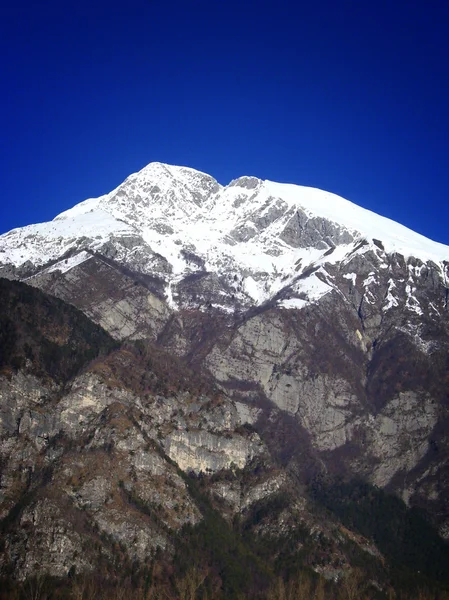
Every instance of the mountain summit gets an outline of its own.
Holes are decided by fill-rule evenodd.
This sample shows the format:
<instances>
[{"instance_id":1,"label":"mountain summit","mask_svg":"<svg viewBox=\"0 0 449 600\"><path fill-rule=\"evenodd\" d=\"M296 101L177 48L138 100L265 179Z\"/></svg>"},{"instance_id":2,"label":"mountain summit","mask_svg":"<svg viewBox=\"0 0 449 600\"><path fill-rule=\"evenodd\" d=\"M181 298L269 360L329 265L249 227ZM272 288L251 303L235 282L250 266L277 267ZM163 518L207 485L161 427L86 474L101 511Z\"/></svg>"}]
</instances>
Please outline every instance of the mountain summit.
<instances>
[{"instance_id":1,"label":"mountain summit","mask_svg":"<svg viewBox=\"0 0 449 600\"><path fill-rule=\"evenodd\" d=\"M449 247L433 242L401 225L358 206L336 195L312 188L260 180L254 177L240 177L224 188L210 176L189 168L153 163L132 175L109 194L82 202L57 216L53 221L14 230L0 237L0 271L7 276L26 276L47 268L47 272L64 271L90 258L92 252L104 254L143 274L162 278L165 282L165 296L173 308L186 306L186 299L174 299L178 284L192 273L208 273L219 277L222 294L213 299L215 306L230 310L229 295L233 295L233 303L247 307L265 302L288 290L291 297L307 297L313 301L332 290L332 278L326 270L326 265L342 264L368 253L376 256L379 263L387 266L389 257L394 254L417 259L424 264L431 261L443 280L447 275L445 261L449 261ZM419 302L408 290L409 304L419 309ZM392 305L393 291L386 300L385 307Z\"/></svg>"}]
</instances>

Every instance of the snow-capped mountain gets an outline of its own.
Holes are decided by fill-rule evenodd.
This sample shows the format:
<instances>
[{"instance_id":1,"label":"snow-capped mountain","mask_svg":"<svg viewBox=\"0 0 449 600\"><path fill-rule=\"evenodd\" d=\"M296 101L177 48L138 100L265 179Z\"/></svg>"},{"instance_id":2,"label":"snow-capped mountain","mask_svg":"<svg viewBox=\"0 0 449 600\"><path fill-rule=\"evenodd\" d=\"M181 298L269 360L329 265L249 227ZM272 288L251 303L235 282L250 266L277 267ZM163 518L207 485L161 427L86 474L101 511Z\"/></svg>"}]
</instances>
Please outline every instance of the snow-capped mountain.
<instances>
[{"instance_id":1,"label":"snow-capped mountain","mask_svg":"<svg viewBox=\"0 0 449 600\"><path fill-rule=\"evenodd\" d=\"M242 176L224 187L208 175L192 169L153 163L124 181L117 189L99 198L86 200L48 222L13 230L0 237L0 277L21 280L77 307L119 341L131 342L122 346L122 368L112 363L101 371L101 392L80 378L75 405L69 397L61 413L80 436L89 426L94 440L110 389L129 387L134 376L132 406L147 402L150 396L151 364L162 364L165 378L158 383L157 408L145 415L144 423L165 423L155 439L179 466L215 474L230 463L232 449L226 440L237 421L251 426L269 450L271 461L306 488L313 477L359 477L400 496L407 504L425 509L443 537L449 538L447 466L449 462L449 247L433 242L399 224L325 191ZM29 422L39 434L38 450L44 435L59 435L44 409L34 410L34 383L16 383L9 371L3 378L5 402L13 411L4 421L16 437ZM201 391L176 403L176 421L165 422L173 385L189 388L189 373L198 374L208 389L218 390L230 408L209 422L203 413ZM45 335L71 349L65 330L53 332L57 325L45 327ZM219 486L225 503L242 497L228 480ZM135 370L141 348L151 347L152 361ZM29 415L16 433L24 414L22 398L27 397ZM198 412L186 425L187 403ZM216 398L209 403L213 410L222 411ZM33 348L26 346L24 364Z\"/></svg>"},{"instance_id":2,"label":"snow-capped mountain","mask_svg":"<svg viewBox=\"0 0 449 600\"><path fill-rule=\"evenodd\" d=\"M142 274L160 277L165 283L164 294L172 308L191 305L191 299L179 297L178 284L193 273L214 274L218 279L212 304L227 310L236 304L246 307L263 303L281 294L281 306L298 308L323 296L336 286L327 266L348 264L356 257L370 253L376 256L380 268L387 269L391 254L418 259L421 265L431 264L442 281L446 282L449 247L433 242L401 225L362 208L336 195L307 187L263 181L253 177L240 177L224 188L208 175L189 168L152 163L139 172L128 177L118 188L99 198L87 200L60 214L51 222L16 229L0 237L0 264L4 275L21 278L54 272L66 272L92 257L91 252L103 254ZM424 309L412 292L414 271L406 291L409 307L418 312ZM384 310L396 305L395 289L390 285L385 295ZM372 275L364 284L367 299L377 279ZM354 279L357 274L348 271L345 277Z\"/></svg>"}]
</instances>

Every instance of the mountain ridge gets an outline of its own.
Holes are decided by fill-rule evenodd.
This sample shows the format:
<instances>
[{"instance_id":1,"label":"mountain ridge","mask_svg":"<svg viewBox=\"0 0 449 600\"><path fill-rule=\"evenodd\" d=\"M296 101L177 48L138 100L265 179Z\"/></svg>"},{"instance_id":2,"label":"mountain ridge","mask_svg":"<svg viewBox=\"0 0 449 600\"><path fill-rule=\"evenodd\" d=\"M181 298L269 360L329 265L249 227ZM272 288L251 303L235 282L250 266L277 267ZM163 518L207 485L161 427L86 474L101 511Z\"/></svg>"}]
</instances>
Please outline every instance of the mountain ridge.
<instances>
[{"instance_id":1,"label":"mountain ridge","mask_svg":"<svg viewBox=\"0 0 449 600\"><path fill-rule=\"evenodd\" d=\"M78 255L78 263L87 257L81 253L87 249L102 253L110 240L119 241L114 256L120 261L133 264L134 270L163 277L167 282L166 295L173 309L177 308L171 288L185 277L195 272L205 271L227 276L227 289L245 306L266 302L310 269L347 260L355 253L374 252L385 265L385 255L400 254L406 258L415 257L425 263L432 262L445 283L448 277L449 246L433 242L401 225L358 206L336 195L313 188L265 181L252 177L240 177L224 187L210 176L190 168L151 163L147 167L131 175L113 191L96 199L89 199L58 215L50 222L17 229L0 236L0 271L7 275L6 265L19 272L41 268L49 258L53 261L68 254ZM313 299L320 297L330 289L312 277L307 291ZM237 276L241 280L238 286L231 280Z\"/></svg>"}]
</instances>

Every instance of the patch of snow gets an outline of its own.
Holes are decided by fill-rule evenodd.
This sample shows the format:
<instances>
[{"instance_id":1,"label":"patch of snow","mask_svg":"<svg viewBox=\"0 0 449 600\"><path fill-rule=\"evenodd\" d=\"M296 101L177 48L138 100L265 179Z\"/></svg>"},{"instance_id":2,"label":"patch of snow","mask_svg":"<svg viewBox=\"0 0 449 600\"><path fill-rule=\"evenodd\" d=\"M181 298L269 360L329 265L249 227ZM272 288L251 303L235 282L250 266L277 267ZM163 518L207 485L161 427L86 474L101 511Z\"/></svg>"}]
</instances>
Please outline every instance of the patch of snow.
<instances>
[{"instance_id":1,"label":"patch of snow","mask_svg":"<svg viewBox=\"0 0 449 600\"><path fill-rule=\"evenodd\" d=\"M423 315L423 312L418 301L414 295L413 295L416 290L417 289L408 283L407 284L405 289L407 297L405 307L419 315Z\"/></svg>"},{"instance_id":2,"label":"patch of snow","mask_svg":"<svg viewBox=\"0 0 449 600\"><path fill-rule=\"evenodd\" d=\"M365 288L369 286L373 283L377 283L376 279L376 275L374 272L370 272L368 276L363 282L363 285Z\"/></svg>"},{"instance_id":3,"label":"patch of snow","mask_svg":"<svg viewBox=\"0 0 449 600\"><path fill-rule=\"evenodd\" d=\"M357 274L355 273L348 273L343 275L343 278L348 279L352 281L352 285L355 286L356 284L356 280Z\"/></svg>"},{"instance_id":4,"label":"patch of snow","mask_svg":"<svg viewBox=\"0 0 449 600\"><path fill-rule=\"evenodd\" d=\"M166 291L166 297L168 306L172 309L175 310L177 309L177 306L174 300L173 295L172 287L173 283L174 282L170 281L167 286Z\"/></svg>"},{"instance_id":5,"label":"patch of snow","mask_svg":"<svg viewBox=\"0 0 449 600\"><path fill-rule=\"evenodd\" d=\"M388 288L385 300L386 303L381 310L386 311L393 307L397 307L399 304L397 299L393 296L392 292L396 287L395 283L391 278L388 283Z\"/></svg>"},{"instance_id":6,"label":"patch of snow","mask_svg":"<svg viewBox=\"0 0 449 600\"><path fill-rule=\"evenodd\" d=\"M244 290L255 302L259 304L265 299L266 295L260 285L260 284L255 281L253 277L249 276L250 277L246 277L243 284Z\"/></svg>"},{"instance_id":7,"label":"patch of snow","mask_svg":"<svg viewBox=\"0 0 449 600\"><path fill-rule=\"evenodd\" d=\"M83 251L76 255L63 260L53 265L46 270L47 273L58 271L61 273L64 273L92 258L91 254L85 251Z\"/></svg>"},{"instance_id":8,"label":"patch of snow","mask_svg":"<svg viewBox=\"0 0 449 600\"><path fill-rule=\"evenodd\" d=\"M232 314L235 312L233 307L216 303L213 302L209 305L213 308L225 313ZM202 308L203 312L207 309Z\"/></svg>"},{"instance_id":9,"label":"patch of snow","mask_svg":"<svg viewBox=\"0 0 449 600\"><path fill-rule=\"evenodd\" d=\"M308 301L298 298L289 298L291 299L287 299L281 300L278 304L278 306L283 308L290 309L301 309L310 304Z\"/></svg>"},{"instance_id":10,"label":"patch of snow","mask_svg":"<svg viewBox=\"0 0 449 600\"><path fill-rule=\"evenodd\" d=\"M330 285L324 282L314 274L304 280L300 280L294 284L293 288L295 292L305 297L308 302L314 302L318 300L328 293L333 289Z\"/></svg>"},{"instance_id":11,"label":"patch of snow","mask_svg":"<svg viewBox=\"0 0 449 600\"><path fill-rule=\"evenodd\" d=\"M439 312L438 310L435 306L433 302L430 302L429 304L429 308L431 308L438 316Z\"/></svg>"}]
</instances>

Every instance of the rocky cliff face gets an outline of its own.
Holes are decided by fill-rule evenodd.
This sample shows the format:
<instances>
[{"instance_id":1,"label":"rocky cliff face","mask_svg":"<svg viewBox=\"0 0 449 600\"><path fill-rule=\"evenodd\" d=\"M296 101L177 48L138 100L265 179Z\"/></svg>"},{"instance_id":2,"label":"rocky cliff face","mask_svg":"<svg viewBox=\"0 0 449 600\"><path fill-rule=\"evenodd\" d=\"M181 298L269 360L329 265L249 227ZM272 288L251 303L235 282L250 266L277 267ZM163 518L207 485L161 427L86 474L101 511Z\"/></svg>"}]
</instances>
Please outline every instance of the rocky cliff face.
<instances>
[{"instance_id":1,"label":"rocky cliff face","mask_svg":"<svg viewBox=\"0 0 449 600\"><path fill-rule=\"evenodd\" d=\"M49 223L15 230L0 237L0 274L11 279L20 279L75 306L112 336L95 342L100 358L80 350L77 364L68 365L55 350L71 347L70 321L43 325L38 336L56 345L48 360L36 350L38 343L22 342L30 333L15 334L16 362L5 351L1 383L2 494L0 507L9 533L2 550L3 569L12 565L22 578L33 572L37 552L44 552L47 567L55 574L90 568L96 551L103 561L145 559L159 547L173 553L175 532L187 524L201 523L204 513L185 474L202 477L202 489L226 518L250 513L253 507L288 490L291 501L263 524L262 531L294 530L299 522L311 529L319 526L334 546L334 565L347 561L330 524L311 512L305 489L317 478L358 477L401 497L408 505L424 509L445 538L449 536L447 463L448 459L449 319L449 249L335 196L323 192L244 177L223 188L210 176L183 168L152 164L104 197L81 203ZM3 318L12 332L11 316L17 304L10 302ZM122 559L113 545L122 544ZM3 348L12 343L5 333Z\"/></svg>"},{"instance_id":2,"label":"rocky cliff face","mask_svg":"<svg viewBox=\"0 0 449 600\"><path fill-rule=\"evenodd\" d=\"M18 317L10 319L8 354L2 355L0 382L0 448L1 464L0 513L2 532L0 551L1 575L12 573L21 580L43 571L56 578L106 568L119 571L133 564L144 565L162 551L170 557L177 549L177 535L186 525L195 526L206 518L201 498L209 498L216 510L230 521L240 514L246 520L255 506L283 494L292 499L283 502L281 514L272 510L269 521L259 526L263 535L280 528L288 536L300 526L305 531L320 531L335 549L321 570L332 575L346 564L343 539L337 537L332 524L315 516L288 470L281 468L254 427L261 409L234 400L185 364L153 345L120 347L75 309L26 286L2 280L3 307L14 306ZM46 354L33 352L36 343L42 347L57 336L60 351L51 355L51 373L45 368ZM66 345L72 349L71 359L79 368L67 377L64 350ZM85 345L96 339L96 357L85 355ZM34 359L18 360L24 348L30 348ZM32 324L25 321L32 306L36 316ZM197 491L196 477L201 477L202 493Z\"/></svg>"}]
</instances>

